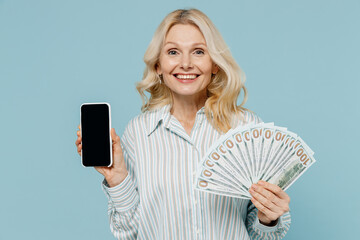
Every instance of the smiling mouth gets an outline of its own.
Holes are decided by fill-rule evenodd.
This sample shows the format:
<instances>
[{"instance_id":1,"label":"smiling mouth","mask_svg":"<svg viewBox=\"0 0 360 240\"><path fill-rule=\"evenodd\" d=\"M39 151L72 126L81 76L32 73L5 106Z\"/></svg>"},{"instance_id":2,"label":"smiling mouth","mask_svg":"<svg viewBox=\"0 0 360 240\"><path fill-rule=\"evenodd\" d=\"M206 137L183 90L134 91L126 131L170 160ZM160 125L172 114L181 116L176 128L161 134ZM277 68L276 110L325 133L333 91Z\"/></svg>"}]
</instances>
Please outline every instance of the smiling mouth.
<instances>
[{"instance_id":1,"label":"smiling mouth","mask_svg":"<svg viewBox=\"0 0 360 240\"><path fill-rule=\"evenodd\" d=\"M173 76L178 79L181 80L194 80L199 76L201 75L195 74L174 74Z\"/></svg>"}]
</instances>

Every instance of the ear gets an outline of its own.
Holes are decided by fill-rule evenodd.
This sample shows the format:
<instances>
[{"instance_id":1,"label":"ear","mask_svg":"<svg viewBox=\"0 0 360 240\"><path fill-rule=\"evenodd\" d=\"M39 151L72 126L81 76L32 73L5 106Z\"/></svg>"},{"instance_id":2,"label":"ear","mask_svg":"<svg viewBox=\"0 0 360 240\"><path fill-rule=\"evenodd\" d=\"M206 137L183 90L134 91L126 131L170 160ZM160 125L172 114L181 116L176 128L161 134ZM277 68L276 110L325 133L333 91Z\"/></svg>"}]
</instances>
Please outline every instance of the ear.
<instances>
[{"instance_id":1,"label":"ear","mask_svg":"<svg viewBox=\"0 0 360 240\"><path fill-rule=\"evenodd\" d=\"M217 64L213 63L212 72L212 74L217 74L217 73L219 70L219 68Z\"/></svg>"},{"instance_id":2,"label":"ear","mask_svg":"<svg viewBox=\"0 0 360 240\"><path fill-rule=\"evenodd\" d=\"M158 62L155 66L157 74L159 75L162 74L161 68L159 63Z\"/></svg>"}]
</instances>

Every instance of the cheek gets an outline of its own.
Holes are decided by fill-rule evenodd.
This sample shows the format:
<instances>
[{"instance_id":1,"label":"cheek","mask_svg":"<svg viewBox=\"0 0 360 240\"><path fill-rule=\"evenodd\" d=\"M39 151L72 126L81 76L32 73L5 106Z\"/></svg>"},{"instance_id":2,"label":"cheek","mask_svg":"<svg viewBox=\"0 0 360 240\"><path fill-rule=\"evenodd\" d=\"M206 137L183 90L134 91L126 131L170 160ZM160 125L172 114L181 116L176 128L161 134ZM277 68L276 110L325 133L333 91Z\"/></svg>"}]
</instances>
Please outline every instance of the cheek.
<instances>
[{"instance_id":1,"label":"cheek","mask_svg":"<svg viewBox=\"0 0 360 240\"><path fill-rule=\"evenodd\" d=\"M199 59L197 63L197 64L204 74L211 74L212 72L213 63L212 62L210 58L205 58L207 59Z\"/></svg>"},{"instance_id":2,"label":"cheek","mask_svg":"<svg viewBox=\"0 0 360 240\"><path fill-rule=\"evenodd\" d=\"M178 65L178 61L175 59L165 59L167 58L164 59L160 62L161 66L161 70L162 70L164 74L168 74L172 72L174 68Z\"/></svg>"}]
</instances>

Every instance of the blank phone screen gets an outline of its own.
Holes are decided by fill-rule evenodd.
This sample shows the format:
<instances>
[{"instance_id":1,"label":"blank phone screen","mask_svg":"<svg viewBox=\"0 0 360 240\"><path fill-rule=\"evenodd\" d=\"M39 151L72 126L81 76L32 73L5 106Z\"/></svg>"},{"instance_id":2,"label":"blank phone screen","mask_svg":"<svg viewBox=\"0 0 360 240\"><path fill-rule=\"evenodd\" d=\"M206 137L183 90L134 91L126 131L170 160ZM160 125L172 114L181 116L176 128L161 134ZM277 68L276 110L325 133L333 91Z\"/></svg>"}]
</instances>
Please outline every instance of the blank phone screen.
<instances>
[{"instance_id":1,"label":"blank phone screen","mask_svg":"<svg viewBox=\"0 0 360 240\"><path fill-rule=\"evenodd\" d=\"M84 166L109 166L111 163L111 156L110 133L110 125L109 108L107 104L85 104L81 106L81 121L82 143L82 160Z\"/></svg>"}]
</instances>

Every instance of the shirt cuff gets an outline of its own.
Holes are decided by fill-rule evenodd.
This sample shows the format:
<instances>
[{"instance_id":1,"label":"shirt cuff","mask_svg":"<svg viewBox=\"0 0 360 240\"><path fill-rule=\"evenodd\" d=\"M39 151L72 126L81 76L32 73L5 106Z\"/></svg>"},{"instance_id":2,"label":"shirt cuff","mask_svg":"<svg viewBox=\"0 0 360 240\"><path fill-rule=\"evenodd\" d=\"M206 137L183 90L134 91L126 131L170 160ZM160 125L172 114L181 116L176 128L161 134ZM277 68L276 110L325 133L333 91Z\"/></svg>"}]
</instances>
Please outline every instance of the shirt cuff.
<instances>
[{"instance_id":1,"label":"shirt cuff","mask_svg":"<svg viewBox=\"0 0 360 240\"><path fill-rule=\"evenodd\" d=\"M262 232L271 232L282 231L283 228L284 230L284 221L288 221L286 220L290 218L289 212L287 212L279 218L277 224L274 226L268 226L261 224L259 219L257 215L256 218L254 222L254 228L257 229Z\"/></svg>"},{"instance_id":2,"label":"shirt cuff","mask_svg":"<svg viewBox=\"0 0 360 240\"><path fill-rule=\"evenodd\" d=\"M129 174L128 174L126 178L118 185L113 187L110 187L105 179L103 180L102 185L104 191L108 197L110 203L115 207L117 211L122 212L128 211L129 210L135 207L139 202L139 195L133 182Z\"/></svg>"}]
</instances>

